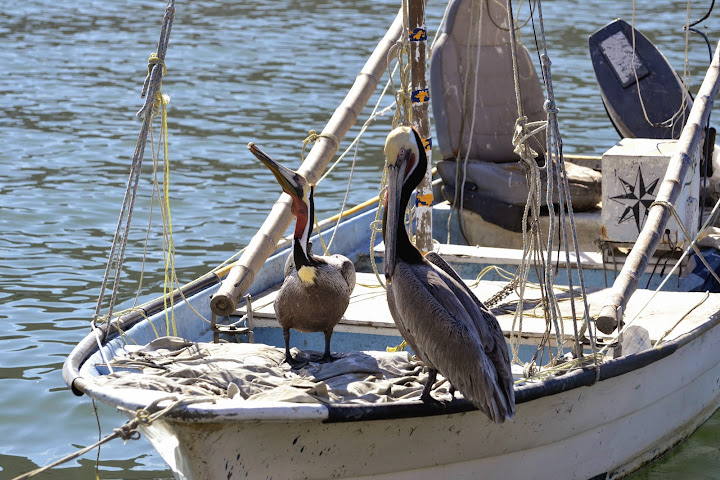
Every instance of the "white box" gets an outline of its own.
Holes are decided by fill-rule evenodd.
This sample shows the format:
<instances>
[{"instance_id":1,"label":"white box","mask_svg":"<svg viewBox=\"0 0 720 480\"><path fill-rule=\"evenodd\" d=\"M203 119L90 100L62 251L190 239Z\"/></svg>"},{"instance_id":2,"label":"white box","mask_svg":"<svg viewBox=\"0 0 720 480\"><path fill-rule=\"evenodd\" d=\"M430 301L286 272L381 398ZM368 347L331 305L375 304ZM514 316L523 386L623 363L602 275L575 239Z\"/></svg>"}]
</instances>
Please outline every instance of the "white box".
<instances>
[{"instance_id":1,"label":"white box","mask_svg":"<svg viewBox=\"0 0 720 480\"><path fill-rule=\"evenodd\" d=\"M677 149L677 140L637 139L625 138L603 155L602 162L602 239L609 242L626 243L634 243L647 218L648 209L657 196L671 157ZM683 181L683 187L675 204L675 208L689 233L695 235L698 229L699 201L699 160L695 155ZM665 229L670 231L670 239L673 244L687 242L672 213ZM668 237L664 234L661 240L661 245L668 245Z\"/></svg>"}]
</instances>

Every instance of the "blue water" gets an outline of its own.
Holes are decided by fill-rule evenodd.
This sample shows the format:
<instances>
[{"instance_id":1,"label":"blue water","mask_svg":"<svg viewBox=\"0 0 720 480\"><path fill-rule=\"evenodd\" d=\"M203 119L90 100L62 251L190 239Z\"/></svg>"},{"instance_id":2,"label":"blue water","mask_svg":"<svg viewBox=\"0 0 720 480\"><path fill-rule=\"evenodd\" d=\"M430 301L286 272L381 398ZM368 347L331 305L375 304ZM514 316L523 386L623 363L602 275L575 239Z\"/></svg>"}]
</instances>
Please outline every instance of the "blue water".
<instances>
[{"instance_id":1,"label":"blue water","mask_svg":"<svg viewBox=\"0 0 720 480\"><path fill-rule=\"evenodd\" d=\"M59 372L66 356L87 331L96 302L140 124L135 116L148 55L155 50L165 4L164 0L136 0L121 2L25 0L4 3L0 20L0 368L0 479L6 479L57 459L97 440L98 432L90 399L72 396ZM179 2L167 57L168 71L163 90L172 97L169 113L172 215L178 277L183 284L210 270L245 245L262 221L280 192L267 171L248 154L245 145L251 140L292 167L299 164L302 141L310 129L321 130L395 15L399 3L383 0L336 1L258 0L251 2L198 0ZM605 115L587 55L587 35L616 17L631 18L632 1L579 0L546 3L544 12L562 131L567 152L599 154L618 140ZM716 413L690 440L634 478L720 478L720 414ZM662 1L638 5L635 24L662 49L676 70L683 66L685 2ZM117 440L102 449L99 465L101 479L170 479L170 471L145 440L123 443ZM392 119L388 114L370 128L361 145L349 202L355 204L377 194L384 139ZM142 266L142 245L146 235L152 163L148 147L120 296L126 303L133 297ZM143 283L153 296L160 294L163 280L159 211L155 208ZM345 160L322 186L316 201L320 218L334 214L344 195L351 163ZM58 479L94 478L95 452L39 477ZM707 48L694 36L690 45L691 91L697 91L707 61ZM104 435L126 420L112 409L98 405ZM430 3L428 26L433 30L443 12L441 3ZM690 17L700 18L704 4L693 9Z\"/></svg>"}]
</instances>

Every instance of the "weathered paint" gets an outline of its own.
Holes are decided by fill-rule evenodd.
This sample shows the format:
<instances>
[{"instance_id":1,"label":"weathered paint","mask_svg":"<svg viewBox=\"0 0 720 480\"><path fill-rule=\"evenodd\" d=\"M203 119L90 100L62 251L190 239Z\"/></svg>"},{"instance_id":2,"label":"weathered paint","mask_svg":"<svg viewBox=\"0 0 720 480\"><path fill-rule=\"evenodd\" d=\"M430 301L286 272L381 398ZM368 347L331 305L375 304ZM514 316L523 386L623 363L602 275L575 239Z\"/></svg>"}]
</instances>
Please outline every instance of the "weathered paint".
<instances>
[{"instance_id":1,"label":"weathered paint","mask_svg":"<svg viewBox=\"0 0 720 480\"><path fill-rule=\"evenodd\" d=\"M688 435L714 411L720 402L720 354L715 347L720 339L720 328L715 327L667 357L643 368L584 387L518 404L516 418L502 425L493 424L479 411L428 417L337 423L324 423L318 420L191 422L168 420L148 429L158 428L159 434L148 437L170 463L186 468L177 478L199 480L221 478L317 478L437 478L441 475L451 478L554 478L585 479L608 472L612 478L619 478L657 457ZM166 438L170 431L176 440Z\"/></svg>"}]
</instances>

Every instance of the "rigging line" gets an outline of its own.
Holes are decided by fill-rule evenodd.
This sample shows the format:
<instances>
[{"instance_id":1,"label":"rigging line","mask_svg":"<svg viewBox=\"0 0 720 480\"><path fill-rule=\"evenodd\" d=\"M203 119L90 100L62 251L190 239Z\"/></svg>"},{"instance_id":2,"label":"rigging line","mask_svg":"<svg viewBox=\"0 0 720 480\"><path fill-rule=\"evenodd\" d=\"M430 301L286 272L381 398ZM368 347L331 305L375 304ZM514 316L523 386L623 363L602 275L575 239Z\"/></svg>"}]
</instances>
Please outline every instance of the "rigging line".
<instances>
[{"instance_id":1,"label":"rigging line","mask_svg":"<svg viewBox=\"0 0 720 480\"><path fill-rule=\"evenodd\" d=\"M509 28L510 38L510 45L512 61L514 86L518 117L516 124L514 137L515 151L530 169L535 163L533 152L523 143L516 143L518 138L524 137L527 132L527 119L524 115L519 79L516 32L514 28ZM555 333L558 345L558 355L562 355L562 343L559 337L562 331L557 319L557 307L552 293L553 277L551 269L546 265L544 269L544 276L550 304L551 319L555 326ZM552 258L552 233L554 229L554 212L550 207L550 230L548 259ZM506 4L508 21L508 26L515 25L512 6L512 0L507 0ZM548 205L552 205L551 189L552 175L548 174L548 188L546 194L550 197L546 201ZM551 134L546 136L547 148L550 150ZM524 249L531 248L531 245L525 244ZM541 29L543 27L542 16L540 16ZM548 96L553 93L548 89ZM540 8L540 2L537 3L538 9ZM546 169L549 161L546 159ZM530 271L526 268L523 273ZM527 278L523 277L523 284ZM537 245L533 241L532 245Z\"/></svg>"},{"instance_id":2,"label":"rigging line","mask_svg":"<svg viewBox=\"0 0 720 480\"><path fill-rule=\"evenodd\" d=\"M446 243L450 244L450 226L454 210L458 210L458 225L462 236L467 240L468 236L466 232L464 218L462 214L464 209L464 189L466 174L465 164L467 161L467 155L464 159L456 158L455 183L455 191L451 207L446 224L447 234L446 239ZM482 13L478 19L477 8L477 2L471 3L470 18L470 24L473 29L468 33L480 39L480 27L482 20ZM463 143L463 137L465 133L466 117L465 111L461 110L459 146ZM463 89L463 110L468 104L468 89ZM465 73L464 86L469 83L470 68ZM471 43L466 44L466 58L470 57ZM478 62L476 59L475 64L475 74L477 79ZM445 11L446 16L451 4L448 4ZM471 129L469 143L470 145L472 138L472 131ZM472 120L474 123L474 110L473 108Z\"/></svg>"},{"instance_id":3,"label":"rigging line","mask_svg":"<svg viewBox=\"0 0 720 480\"><path fill-rule=\"evenodd\" d=\"M681 102L678 110L668 118L659 122L655 122L649 119L641 91L637 69L635 61L636 57L636 35L635 26L636 4L635 0L632 1L631 34L633 55L631 63L632 68L639 101L645 119L648 124L656 128L670 128L674 138L674 129L677 124L676 122L677 116L684 115L687 105L687 95L686 91L688 83L687 81L688 73L688 32L686 32L685 45L685 57L682 89ZM689 22L689 0L688 0L687 15L687 22Z\"/></svg>"},{"instance_id":4,"label":"rigging line","mask_svg":"<svg viewBox=\"0 0 720 480\"><path fill-rule=\"evenodd\" d=\"M523 28L530 22L533 15L533 6L537 0L533 0L532 2L528 2L530 6L530 15L522 24L515 27L515 30L519 32ZM495 27L499 30L505 31L505 32L509 31L509 27L504 27L496 22L492 15L489 15L488 17ZM518 11L520 11L522 7L522 0L520 0L518 7ZM489 0L485 0L488 12L489 12ZM497 0L492 0L499 5L503 5Z\"/></svg>"},{"instance_id":5,"label":"rigging line","mask_svg":"<svg viewBox=\"0 0 720 480\"><path fill-rule=\"evenodd\" d=\"M565 196L564 201L567 208L567 215L570 221L570 226L575 254L577 259L577 269L582 299L584 304L584 312L583 329L587 328L593 353L596 352L595 340L589 317L589 309L582 266L580 259L579 246L569 189L569 181L563 156L563 144L557 119L557 109L555 105L551 73L550 67L551 63L547 51L542 12L542 1L538 0L537 8L540 24L543 52L542 56L545 81L548 98L545 104L545 109L548 114L548 122L552 125L547 131L555 142L547 141L548 149L548 155L558 163L562 190ZM568 283L572 286L572 279L569 254L569 246L566 239L565 247L567 262ZM561 225L564 225L564 217L561 217ZM574 302L571 302L574 316ZM550 152L550 146L554 145L554 149ZM576 319L572 324L576 329ZM548 205L552 204L548 198ZM564 200L560 199L561 206ZM578 346L580 352L582 347ZM575 342L579 342L578 337ZM592 359L596 361L596 356Z\"/></svg>"},{"instance_id":6,"label":"rigging line","mask_svg":"<svg viewBox=\"0 0 720 480\"><path fill-rule=\"evenodd\" d=\"M699 231L693 238L689 233L676 210L672 204L666 201L660 200L655 200L650 207L661 205L669 209L676 220L683 233L684 237L688 240L691 240L689 248L692 248L700 260L720 286L720 278L714 270L710 266L698 248L696 243L702 230Z\"/></svg>"},{"instance_id":7,"label":"rigging line","mask_svg":"<svg viewBox=\"0 0 720 480\"><path fill-rule=\"evenodd\" d=\"M375 245L375 239L378 232L381 231L381 225L382 223L380 219L384 208L384 201L379 201L377 210L376 211L375 219L371 224L370 256L371 266L376 278L383 289L387 288L380 275L378 269L375 259L375 255L374 251ZM388 170L384 166L381 181L380 191L378 196L379 200L385 197L388 177Z\"/></svg>"},{"instance_id":8,"label":"rigging line","mask_svg":"<svg viewBox=\"0 0 720 480\"><path fill-rule=\"evenodd\" d=\"M139 300L142 290L144 279L148 248L151 230L154 209L155 195L157 191L158 196L160 196L158 185L156 159L157 155L154 148L151 149L153 156L153 172L154 176L153 181L153 187L151 191L148 220L143 250L140 272L140 277L138 281L138 286L134 300L131 308L135 308ZM149 132L151 146L155 145L153 128L151 128ZM156 332L156 336L158 336L157 331Z\"/></svg>"},{"instance_id":9,"label":"rigging line","mask_svg":"<svg viewBox=\"0 0 720 480\"><path fill-rule=\"evenodd\" d=\"M459 200L458 219L463 235L467 240L464 218L462 214L464 209L464 193L465 181L467 177L467 170L474 132L477 108L476 110L477 100L481 49L477 47L475 58L475 67L472 92L473 98L471 110L470 127L469 134L467 140L467 145L462 163L462 173L459 179L456 172L456 196L455 201ZM477 12L477 4L473 3L471 11L471 18L475 18L477 29L473 29L472 33L480 40L482 36L482 21L486 13L485 4L481 2L479 12ZM469 93L466 88L464 107L468 107L467 97ZM467 69L465 85L468 85L468 77L471 69ZM467 56L469 57L471 44L469 42L467 46ZM461 128L461 136L465 129ZM465 116L463 113L463 125ZM456 166L459 168L460 164Z\"/></svg>"},{"instance_id":10,"label":"rigging line","mask_svg":"<svg viewBox=\"0 0 720 480\"><path fill-rule=\"evenodd\" d=\"M712 61L712 49L710 41L706 34L697 29L688 26L688 30L701 36L702 36L705 41L708 48L709 57L710 59L710 64Z\"/></svg>"},{"instance_id":11,"label":"rigging line","mask_svg":"<svg viewBox=\"0 0 720 480\"><path fill-rule=\"evenodd\" d=\"M706 126L705 127L705 145L702 153L705 158L704 166L706 171L700 173L705 177L707 178L708 169L712 162L712 158L710 158L710 137L709 133L710 129L710 124L711 112L709 112ZM702 36L705 41L708 48L710 63L712 63L712 48L708 37L702 32L692 27L692 25L695 25L706 18L710 13L714 5L714 1L705 17L686 28L690 31ZM700 203L701 207L705 205L706 197L706 189L702 189ZM699 225L702 221L702 216L699 214L698 221Z\"/></svg>"},{"instance_id":12,"label":"rigging line","mask_svg":"<svg viewBox=\"0 0 720 480\"><path fill-rule=\"evenodd\" d=\"M701 306L710 296L710 292L706 291L704 296L698 303L693 306L672 326L667 330L657 339L653 345L653 347L657 347L658 344L667 336L685 319L695 310Z\"/></svg>"},{"instance_id":13,"label":"rigging line","mask_svg":"<svg viewBox=\"0 0 720 480\"><path fill-rule=\"evenodd\" d=\"M316 183L316 185L321 183L334 169L355 145L355 151L352 164L350 177L343 202L341 208L333 233L328 244L326 245L322 236L317 218L317 215L314 220L317 232L325 253L329 255L329 249L333 242L340 223L342 219L342 214L348 199L352 177L355 167L360 138L378 116L382 116L392 109L393 105L397 105L397 100L389 106L384 108L378 112L379 107L389 88L394 85L393 78L399 67L400 63L398 60L391 73L389 70L389 79L379 97L369 117L363 125L360 131L346 149ZM304 159L304 149L306 143L310 137L303 143L303 161ZM388 60L388 70L391 63ZM392 54L388 52L388 57ZM338 140L335 140L336 145Z\"/></svg>"},{"instance_id":14,"label":"rigging line","mask_svg":"<svg viewBox=\"0 0 720 480\"><path fill-rule=\"evenodd\" d=\"M92 445L88 446L49 464L13 478L12 480L26 480L36 476L50 469L68 462L116 438L121 438L126 441L132 439L140 439L140 432L137 430L138 426L147 426L176 409L189 406L194 403L215 402L216 398L206 396L193 398L179 399L175 396L163 397L152 402L147 406L136 411L135 417L121 426L113 430L113 433L108 435ZM151 414L150 410L155 410L160 403L165 401L171 401L169 405Z\"/></svg>"},{"instance_id":15,"label":"rigging line","mask_svg":"<svg viewBox=\"0 0 720 480\"><path fill-rule=\"evenodd\" d=\"M397 59L397 65L399 73L400 84L400 88L396 90L393 82L394 95L397 107L391 127L395 128L399 125L411 125L412 115L410 84L410 77L411 62L409 48L409 19L408 4L407 0L403 0L401 6L403 14L403 32L398 43L396 43ZM390 64L388 62L388 71Z\"/></svg>"},{"instance_id":16,"label":"rigging line","mask_svg":"<svg viewBox=\"0 0 720 480\"><path fill-rule=\"evenodd\" d=\"M353 173L355 168L360 139L373 121L379 116L384 115L392 106L387 107L378 112L379 107L390 86L391 82L387 82L376 103L369 117L363 125L358 134L344 152L338 158L331 168L318 180L317 184L327 177L330 172L346 155L354 145L355 147L348 183L343 201L333 233L330 240L326 246L323 240L316 214L315 223L318 234L326 254L329 254L329 250L334 240L346 206L349 196ZM397 64L391 75L392 76L397 69Z\"/></svg>"},{"instance_id":17,"label":"rigging line","mask_svg":"<svg viewBox=\"0 0 720 480\"><path fill-rule=\"evenodd\" d=\"M162 64L149 62L149 72L146 78L141 97L149 94L145 100L145 104L136 115L140 116L144 114L141 130L137 140L124 199L118 221L97 303L93 322L98 320L113 260L116 259L115 272L112 294L107 316L108 322L112 317L112 312L116 302L120 277L137 190L140 173L148 131L153 119L152 109L148 109L148 104L154 102L165 70L164 61L174 16L174 0L168 0L163 20L156 56ZM121 235L121 228L126 217L125 226Z\"/></svg>"},{"instance_id":18,"label":"rigging line","mask_svg":"<svg viewBox=\"0 0 720 480\"><path fill-rule=\"evenodd\" d=\"M687 97L688 96L691 82L689 64L689 40L690 34L689 27L690 19L691 1L687 0L686 14L685 29L685 36L683 73L683 94L680 109L682 112L682 120L681 125L684 125L686 120L687 114L686 115ZM685 93L687 91L687 95Z\"/></svg>"},{"instance_id":19,"label":"rigging line","mask_svg":"<svg viewBox=\"0 0 720 480\"><path fill-rule=\"evenodd\" d=\"M166 320L166 332L170 332L171 324L173 335L177 337L177 329L175 321L174 302L175 297L172 293L175 285L179 286L175 270L175 249L173 237L169 192L169 177L170 173L168 143L167 116L167 105L169 101L169 96L163 94L159 90L157 104L159 104L161 119L161 127L159 144L163 147L163 193L161 203L161 211L163 223L163 248L165 272L163 292L164 309ZM170 316L168 316L168 297L170 305ZM157 166L157 156L154 160Z\"/></svg>"},{"instance_id":20,"label":"rigging line","mask_svg":"<svg viewBox=\"0 0 720 480\"><path fill-rule=\"evenodd\" d=\"M99 419L99 415L96 402L94 398L91 398L94 416L96 421L98 432L98 441L102 440L102 431L101 424ZM98 445L95 463L95 469L96 479L100 479L99 473L100 453L101 450L100 445Z\"/></svg>"},{"instance_id":21,"label":"rigging line","mask_svg":"<svg viewBox=\"0 0 720 480\"><path fill-rule=\"evenodd\" d=\"M688 28L693 27L707 19L710 15L714 7L715 1L716 0L712 0L709 8L707 12L703 17L688 25Z\"/></svg>"},{"instance_id":22,"label":"rigging line","mask_svg":"<svg viewBox=\"0 0 720 480\"><path fill-rule=\"evenodd\" d=\"M541 182L541 170L548 170L547 162L540 168L532 155L527 155L526 166L528 170L526 174L529 187L528 197L523 218L524 225L523 236L523 242L535 251L534 267L538 278L544 278L544 274L540 271L549 268L544 257L544 251L550 245L544 245L539 225ZM519 138L519 129L516 133L515 145L519 145L531 139L536 143L544 158L548 156L544 147L535 136L545 128L547 136L553 132L547 132L547 121L528 122L525 127L536 129ZM550 327L551 323L550 310L545 292L549 286L540 283L541 293L544 303L544 315L546 323L546 331L531 362L534 363L537 359L538 353L542 350L544 356L545 346L550 339ZM529 5L533 14L530 16L538 60L542 64L538 39L537 29L535 24L533 7L537 8L537 1L533 5ZM528 240L527 223L528 210L532 204L532 221L531 232L532 246ZM554 231L555 215L554 209L549 216L550 222L548 232ZM545 71L540 69L544 84L546 79ZM528 257L524 256L523 261L528 262ZM558 287L553 285L548 288L554 289ZM562 331L565 323L561 323ZM520 118L517 126L520 128ZM564 338L564 330L561 334Z\"/></svg>"},{"instance_id":23,"label":"rigging line","mask_svg":"<svg viewBox=\"0 0 720 480\"><path fill-rule=\"evenodd\" d=\"M520 337L523 330L523 325L525 296L525 290L528 284L527 280L532 262L530 256L537 256L538 248L540 244L538 226L539 198L540 186L537 165L527 150L520 147L527 138L526 129L521 126L523 116L519 115L513 136L513 143L515 151L526 164L526 180L528 184L528 197L523 212L522 226L523 240L523 257L517 271L518 279L516 283L519 287L518 296L518 307L514 313L511 329L512 342L511 347L513 354L513 363L522 364L519 358ZM511 31L511 42L513 77L516 90L516 100L518 111L522 113L522 103L518 101L518 80L515 44L513 43L515 30ZM537 359L539 349L544 348L542 339L530 363ZM512 10L507 10L509 25L514 24L512 17ZM528 234L528 213L532 213L532 221L530 225L530 230ZM544 312L547 321L547 308Z\"/></svg>"},{"instance_id":24,"label":"rigging line","mask_svg":"<svg viewBox=\"0 0 720 480\"><path fill-rule=\"evenodd\" d=\"M672 242L670 234L670 231L666 229L664 233L667 237L668 245L671 246L671 249L663 253L656 261L646 284L645 289L649 289L650 283L652 279L656 272L657 268L660 264L662 260L668 257L668 261L672 258L669 256L676 252L677 246L672 246ZM661 269L660 276L664 275L664 270L667 264L666 261L666 265ZM682 252L682 248L678 250Z\"/></svg>"},{"instance_id":25,"label":"rigging line","mask_svg":"<svg viewBox=\"0 0 720 480\"><path fill-rule=\"evenodd\" d=\"M622 327L609 343L614 343L624 332L639 316L655 297L662 289L675 271L688 255L690 251L696 248L696 243L700 235L713 219L720 208L720 199L718 199L707 219L700 230L699 230L681 256L673 266L670 271L643 306L638 311L633 318ZM711 274L720 282L715 272L708 266L706 261L702 255L696 250L701 260L706 266ZM670 211L677 215L677 213L670 203L664 202L658 202L658 205L663 205L670 208ZM688 231L684 229L683 223L677 218L679 225L683 231L683 234ZM609 348L609 344L600 350L601 352Z\"/></svg>"}]
</instances>

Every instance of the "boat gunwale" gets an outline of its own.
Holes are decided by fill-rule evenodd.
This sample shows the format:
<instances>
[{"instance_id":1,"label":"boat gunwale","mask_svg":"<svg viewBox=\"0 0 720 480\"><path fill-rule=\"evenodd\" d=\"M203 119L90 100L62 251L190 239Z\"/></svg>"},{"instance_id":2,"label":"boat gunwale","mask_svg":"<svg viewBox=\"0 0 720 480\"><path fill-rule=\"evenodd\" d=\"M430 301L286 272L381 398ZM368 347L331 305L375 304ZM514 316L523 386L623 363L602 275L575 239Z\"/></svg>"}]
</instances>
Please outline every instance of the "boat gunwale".
<instances>
[{"instance_id":1,"label":"boat gunwale","mask_svg":"<svg viewBox=\"0 0 720 480\"><path fill-rule=\"evenodd\" d=\"M80 384L76 385L77 381L85 378L79 373L80 366L98 350L98 337L103 346L111 339L138 323L163 310L166 304L165 298L161 296L144 304L108 323L97 325L95 331L91 330L73 349L63 364L62 371L63 378L74 394L81 397L85 391ZM173 294L173 299L177 302L201 292L221 282L221 280L214 272L210 272L187 284Z\"/></svg>"},{"instance_id":2,"label":"boat gunwale","mask_svg":"<svg viewBox=\"0 0 720 480\"><path fill-rule=\"evenodd\" d=\"M215 404L200 403L178 407L165 415L169 420L185 422L232 421L298 421L319 420L325 423L336 423L423 417L464 413L478 409L464 398L458 398L449 403L427 404L417 400L365 405L351 404L298 404L275 402L254 402L253 406L235 402L229 409L226 401ZM669 356L720 324L720 310L700 325L670 341L637 353L609 360L596 367L592 364L537 383L527 383L515 387L515 400L518 405L585 386L589 387L606 380L624 375L647 366ZM92 380L80 375L79 368L97 349L95 334L91 332L75 347L63 366L63 376L75 395L87 394L94 398L98 397L118 408L129 411L145 408L146 404L136 401L121 400L119 396L108 395L108 388L96 386ZM133 312L118 319L116 328L123 329L145 318L138 312ZM161 298L144 306L148 311L158 303L163 303ZM209 278L206 287L219 283ZM156 410L164 408L160 404Z\"/></svg>"},{"instance_id":3,"label":"boat gunwale","mask_svg":"<svg viewBox=\"0 0 720 480\"><path fill-rule=\"evenodd\" d=\"M81 396L86 392L75 382L84 378L80 373L80 368L97 350L98 338L103 347L110 341L140 322L149 318L154 315L163 311L167 303L164 296L160 296L145 303L109 322L96 325L96 332L91 331L75 346L64 362L62 370L63 379L75 395ZM222 283L230 269L218 267L214 270L192 281L172 293L175 304L190 298L194 295ZM370 213L378 202L378 196L351 208L341 215L341 226ZM292 235L283 238L278 244L276 249L266 262L278 256L285 256L291 249ZM332 233L338 227L332 224L338 220L338 215L319 222L320 231L324 234ZM314 227L313 241L318 240L319 235Z\"/></svg>"},{"instance_id":4,"label":"boat gunwale","mask_svg":"<svg viewBox=\"0 0 720 480\"><path fill-rule=\"evenodd\" d=\"M591 365L536 383L527 383L515 387L515 404L520 404L541 398L558 394L584 386L588 386L638 370L667 357L720 324L720 310L704 323L670 341L637 353L609 360L596 367ZM460 413L477 410L470 402L463 398L456 399L450 403L437 405L426 404L421 401L363 405L328 405L329 417L326 423L345 422L405 418Z\"/></svg>"}]
</instances>

